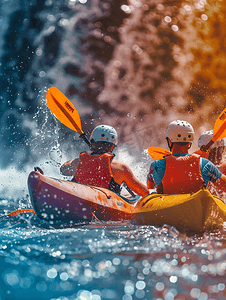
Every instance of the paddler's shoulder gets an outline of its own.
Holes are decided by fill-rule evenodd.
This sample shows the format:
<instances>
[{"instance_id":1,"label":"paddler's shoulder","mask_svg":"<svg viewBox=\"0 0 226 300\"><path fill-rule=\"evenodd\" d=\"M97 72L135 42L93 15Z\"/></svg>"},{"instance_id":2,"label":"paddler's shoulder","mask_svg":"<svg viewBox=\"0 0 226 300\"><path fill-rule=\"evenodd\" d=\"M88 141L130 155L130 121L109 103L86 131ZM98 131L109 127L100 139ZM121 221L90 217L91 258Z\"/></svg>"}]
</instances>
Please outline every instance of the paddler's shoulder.
<instances>
[{"instance_id":1,"label":"paddler's shoulder","mask_svg":"<svg viewBox=\"0 0 226 300\"><path fill-rule=\"evenodd\" d=\"M217 166L220 171L224 174L226 174L226 163L223 163Z\"/></svg>"},{"instance_id":2,"label":"paddler's shoulder","mask_svg":"<svg viewBox=\"0 0 226 300\"><path fill-rule=\"evenodd\" d=\"M152 166L155 168L165 168L166 165L166 161L164 157L163 159L157 160L152 162L151 165Z\"/></svg>"}]
</instances>

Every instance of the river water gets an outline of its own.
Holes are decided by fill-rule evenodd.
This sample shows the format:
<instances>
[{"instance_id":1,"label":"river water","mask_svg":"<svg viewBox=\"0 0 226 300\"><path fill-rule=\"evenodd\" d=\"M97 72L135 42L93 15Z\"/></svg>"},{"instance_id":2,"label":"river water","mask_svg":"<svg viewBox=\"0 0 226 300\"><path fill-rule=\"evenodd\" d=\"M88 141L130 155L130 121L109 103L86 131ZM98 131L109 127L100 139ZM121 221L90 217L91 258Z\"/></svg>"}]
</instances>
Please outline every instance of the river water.
<instances>
[{"instance_id":1,"label":"river water","mask_svg":"<svg viewBox=\"0 0 226 300\"><path fill-rule=\"evenodd\" d=\"M120 299L126 300L137 299L168 299L226 299L225 280L226 264L225 235L225 230L191 236L179 232L174 228L166 225L161 227L147 226L138 226L126 224L93 224L89 226L78 226L74 228L56 229L50 228L47 224L43 224L33 216L21 216L1 222L1 247L0 251L1 269L1 299L75 299L79 300Z\"/></svg>"},{"instance_id":2,"label":"river water","mask_svg":"<svg viewBox=\"0 0 226 300\"><path fill-rule=\"evenodd\" d=\"M62 90L76 106L82 119L83 130L89 134L94 126L103 123L115 126L119 133L120 141L115 157L128 164L140 180L145 183L148 170L151 160L145 149L152 145L166 147L164 140L164 131L168 122L182 117L194 125L197 137L202 131L212 129L215 120L224 107L226 54L224 41L225 7L223 1L174 1L152 0L142 1L60 0L50 1L2 0L0 4L0 48L1 74L0 141L1 145L0 174L0 300L40 299L47 300L147 300L226 299L225 275L226 271L226 255L225 251L226 229L200 234L180 231L170 226L141 226L122 223L96 223L85 225L76 224L69 228L55 228L31 214L20 214L15 217L6 217L9 212L22 208L31 208L27 184L27 179L34 166L40 166L47 175L60 178L59 167L61 163L76 156L87 147L76 135L59 123L48 110L45 103L45 93L52 84Z\"/></svg>"}]
</instances>

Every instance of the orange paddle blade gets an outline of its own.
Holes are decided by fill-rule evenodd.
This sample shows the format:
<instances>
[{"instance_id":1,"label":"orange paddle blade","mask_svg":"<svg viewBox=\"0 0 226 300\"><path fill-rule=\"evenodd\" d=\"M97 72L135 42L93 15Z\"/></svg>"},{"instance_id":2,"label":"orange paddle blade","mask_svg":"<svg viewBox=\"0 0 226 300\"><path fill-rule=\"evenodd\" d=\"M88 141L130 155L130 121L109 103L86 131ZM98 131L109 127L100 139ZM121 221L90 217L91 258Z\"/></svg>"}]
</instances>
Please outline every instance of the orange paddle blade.
<instances>
[{"instance_id":1,"label":"orange paddle blade","mask_svg":"<svg viewBox=\"0 0 226 300\"><path fill-rule=\"evenodd\" d=\"M13 217L21 213L34 213L36 215L35 211L32 209L21 209L14 211L8 214L8 215Z\"/></svg>"},{"instance_id":2,"label":"orange paddle blade","mask_svg":"<svg viewBox=\"0 0 226 300\"><path fill-rule=\"evenodd\" d=\"M163 156L170 155L173 153L169 151L159 147L149 147L148 150L149 155L155 160L163 159L165 157Z\"/></svg>"},{"instance_id":3,"label":"orange paddle blade","mask_svg":"<svg viewBox=\"0 0 226 300\"><path fill-rule=\"evenodd\" d=\"M80 117L76 109L72 103L69 100L60 90L55 87L50 87L47 92L46 96L47 102L47 106L56 117L59 121L69 128L77 132L81 135L85 133L82 130Z\"/></svg>"},{"instance_id":4,"label":"orange paddle blade","mask_svg":"<svg viewBox=\"0 0 226 300\"><path fill-rule=\"evenodd\" d=\"M226 108L225 108L218 117L215 123L213 131L213 137L212 139L214 142L221 139L226 137Z\"/></svg>"}]
</instances>

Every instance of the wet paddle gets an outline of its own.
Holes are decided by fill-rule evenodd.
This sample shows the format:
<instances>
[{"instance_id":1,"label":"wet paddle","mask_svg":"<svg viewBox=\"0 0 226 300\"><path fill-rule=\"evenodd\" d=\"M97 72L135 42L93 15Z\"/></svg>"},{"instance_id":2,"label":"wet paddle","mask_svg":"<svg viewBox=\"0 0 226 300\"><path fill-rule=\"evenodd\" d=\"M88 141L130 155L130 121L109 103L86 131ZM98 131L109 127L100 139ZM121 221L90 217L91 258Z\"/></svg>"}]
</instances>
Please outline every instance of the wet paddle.
<instances>
[{"instance_id":1,"label":"wet paddle","mask_svg":"<svg viewBox=\"0 0 226 300\"><path fill-rule=\"evenodd\" d=\"M164 158L164 156L169 155L173 154L172 153L172 152L159 147L156 147L152 146L148 148L148 152L151 157L155 160L158 160Z\"/></svg>"},{"instance_id":2,"label":"wet paddle","mask_svg":"<svg viewBox=\"0 0 226 300\"><path fill-rule=\"evenodd\" d=\"M220 114L215 122L213 132L213 137L211 141L206 145L201 147L201 149L196 151L195 153L201 155L201 156L206 158L208 157L208 153L207 151L216 141L226 137L226 107ZM171 153L171 152L162 148L158 147L152 147L152 146L148 148L148 152L151 157L155 160L163 159L165 157L164 156L172 154Z\"/></svg>"},{"instance_id":3,"label":"wet paddle","mask_svg":"<svg viewBox=\"0 0 226 300\"><path fill-rule=\"evenodd\" d=\"M60 90L55 87L50 87L48 90L46 95L47 105L50 110L55 116L59 121L69 128L79 133L80 137L90 146L90 143L82 129L80 116L79 115L76 109L72 103L69 100Z\"/></svg>"},{"instance_id":4,"label":"wet paddle","mask_svg":"<svg viewBox=\"0 0 226 300\"><path fill-rule=\"evenodd\" d=\"M12 212L5 215L0 216L0 219L5 219L10 217L14 217L22 213L34 213L32 214L36 215L35 211L32 209L20 209L18 210L12 211Z\"/></svg>"},{"instance_id":5,"label":"wet paddle","mask_svg":"<svg viewBox=\"0 0 226 300\"><path fill-rule=\"evenodd\" d=\"M81 138L83 138L86 143L90 146L90 142L85 135L85 134L82 129L80 116L73 104L70 101L60 90L55 87L50 87L47 92L46 96L47 102L47 106L59 121L69 128L79 133ZM127 191L131 194L132 197L136 197L132 190L128 187L126 186Z\"/></svg>"},{"instance_id":6,"label":"wet paddle","mask_svg":"<svg viewBox=\"0 0 226 300\"><path fill-rule=\"evenodd\" d=\"M206 145L201 147L201 150L204 151L205 151L211 147L216 141L226 137L226 107L220 114L217 119L214 125L213 132L213 137L211 141Z\"/></svg>"},{"instance_id":7,"label":"wet paddle","mask_svg":"<svg viewBox=\"0 0 226 300\"><path fill-rule=\"evenodd\" d=\"M20 210L16 210L8 214L7 216L12 216L13 217L19 214L24 213L34 213L34 215L36 215L35 211L32 209L18 209Z\"/></svg>"},{"instance_id":8,"label":"wet paddle","mask_svg":"<svg viewBox=\"0 0 226 300\"><path fill-rule=\"evenodd\" d=\"M148 150L149 155L155 160L163 159L165 156L173 154L172 153L172 152L168 150L158 147L156 147L152 146L154 147L149 147ZM198 150L193 153L200 155L201 157L208 158L208 151L206 151Z\"/></svg>"}]
</instances>

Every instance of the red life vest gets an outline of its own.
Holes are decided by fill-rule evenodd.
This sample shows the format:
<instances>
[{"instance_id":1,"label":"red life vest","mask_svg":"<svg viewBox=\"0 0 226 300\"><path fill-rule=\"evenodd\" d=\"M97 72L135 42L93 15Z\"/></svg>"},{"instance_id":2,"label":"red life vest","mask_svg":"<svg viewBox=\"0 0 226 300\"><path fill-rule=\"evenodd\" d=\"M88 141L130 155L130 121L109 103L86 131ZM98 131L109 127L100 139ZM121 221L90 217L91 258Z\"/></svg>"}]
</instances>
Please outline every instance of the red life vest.
<instances>
[{"instance_id":1,"label":"red life vest","mask_svg":"<svg viewBox=\"0 0 226 300\"><path fill-rule=\"evenodd\" d=\"M94 186L100 187L108 189L113 176L110 163L111 163L111 159L115 156L113 154L105 153L101 155L91 155L86 152L84 152L80 154L79 163L75 174L75 178L77 182L89 185Z\"/></svg>"},{"instance_id":2,"label":"red life vest","mask_svg":"<svg viewBox=\"0 0 226 300\"><path fill-rule=\"evenodd\" d=\"M204 181L202 177L200 166L200 156L195 154L183 156L177 156L171 155L165 157L166 163L166 168L164 176L162 180L163 193L168 194L178 194L193 193L198 191L203 185Z\"/></svg>"},{"instance_id":3,"label":"red life vest","mask_svg":"<svg viewBox=\"0 0 226 300\"><path fill-rule=\"evenodd\" d=\"M207 188L212 194L217 196L221 198L225 198L226 189L223 186L222 188L221 182L218 181L214 183L210 182L208 183ZM225 175L226 175L226 165L225 163L217 166L221 173Z\"/></svg>"}]
</instances>

